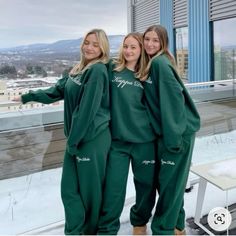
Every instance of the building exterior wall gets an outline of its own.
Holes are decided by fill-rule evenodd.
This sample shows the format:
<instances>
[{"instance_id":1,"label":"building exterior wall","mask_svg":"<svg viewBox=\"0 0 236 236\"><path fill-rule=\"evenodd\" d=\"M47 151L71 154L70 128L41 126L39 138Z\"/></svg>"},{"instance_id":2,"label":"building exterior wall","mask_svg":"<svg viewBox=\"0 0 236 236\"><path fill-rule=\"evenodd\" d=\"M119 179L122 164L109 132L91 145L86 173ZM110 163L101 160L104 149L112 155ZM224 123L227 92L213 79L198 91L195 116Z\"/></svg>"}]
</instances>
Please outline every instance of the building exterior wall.
<instances>
[{"instance_id":1,"label":"building exterior wall","mask_svg":"<svg viewBox=\"0 0 236 236\"><path fill-rule=\"evenodd\" d=\"M159 24L160 22L159 4L159 0L128 0L128 15L131 19L128 19L128 28L130 32L144 32L147 27L154 24Z\"/></svg>"},{"instance_id":2,"label":"building exterior wall","mask_svg":"<svg viewBox=\"0 0 236 236\"><path fill-rule=\"evenodd\" d=\"M189 39L189 82L200 82L211 81L210 73L211 69L210 56L210 51L211 47L210 43L209 8L208 1L204 0L197 0L199 1L192 0L188 0L188 10L190 17L188 17Z\"/></svg>"},{"instance_id":3,"label":"building exterior wall","mask_svg":"<svg viewBox=\"0 0 236 236\"><path fill-rule=\"evenodd\" d=\"M169 48L172 53L174 53L174 33L172 25L173 25L173 16L172 12L173 6L173 1L171 0L160 0L160 24L164 26L167 30L169 38Z\"/></svg>"},{"instance_id":4,"label":"building exterior wall","mask_svg":"<svg viewBox=\"0 0 236 236\"><path fill-rule=\"evenodd\" d=\"M186 63L186 65L182 65L182 70L187 67L187 70L183 71L183 73L187 78L188 82L192 83L195 82L203 82L217 80L217 78L214 74L217 70L215 64L217 59L216 57L217 45L214 44L213 40L213 30L214 22L224 19L236 18L236 1L222 0L141 0L128 0L132 9L132 21L130 18L130 31L138 31L142 32L149 26L153 24L161 24L166 27L169 35L170 43L170 49L175 56L181 56L176 60ZM188 38L187 48L181 47L178 52L176 49L176 30L186 26L187 30ZM185 53L184 58L180 55L181 51ZM154 14L159 14L155 18ZM231 62L235 64L234 59ZM235 73L231 76L234 77Z\"/></svg>"}]
</instances>

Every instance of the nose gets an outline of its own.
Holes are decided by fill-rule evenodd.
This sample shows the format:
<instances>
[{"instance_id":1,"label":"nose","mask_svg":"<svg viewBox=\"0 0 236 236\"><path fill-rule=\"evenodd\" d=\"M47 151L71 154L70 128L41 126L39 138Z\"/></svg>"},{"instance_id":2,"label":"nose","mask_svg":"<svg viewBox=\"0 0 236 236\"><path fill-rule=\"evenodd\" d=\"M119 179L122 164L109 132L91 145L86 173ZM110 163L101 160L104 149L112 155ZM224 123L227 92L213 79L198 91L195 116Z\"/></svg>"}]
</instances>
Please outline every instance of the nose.
<instances>
[{"instance_id":1,"label":"nose","mask_svg":"<svg viewBox=\"0 0 236 236\"><path fill-rule=\"evenodd\" d=\"M88 44L87 47L87 49L91 50L93 48L92 44Z\"/></svg>"},{"instance_id":2,"label":"nose","mask_svg":"<svg viewBox=\"0 0 236 236\"><path fill-rule=\"evenodd\" d=\"M131 53L133 51L131 47L127 47L129 48L126 48L126 52L129 53Z\"/></svg>"},{"instance_id":3,"label":"nose","mask_svg":"<svg viewBox=\"0 0 236 236\"><path fill-rule=\"evenodd\" d=\"M129 48L125 51L128 53L132 52L131 51L131 49Z\"/></svg>"},{"instance_id":4,"label":"nose","mask_svg":"<svg viewBox=\"0 0 236 236\"><path fill-rule=\"evenodd\" d=\"M151 40L147 42L147 46L152 46L153 44Z\"/></svg>"}]
</instances>

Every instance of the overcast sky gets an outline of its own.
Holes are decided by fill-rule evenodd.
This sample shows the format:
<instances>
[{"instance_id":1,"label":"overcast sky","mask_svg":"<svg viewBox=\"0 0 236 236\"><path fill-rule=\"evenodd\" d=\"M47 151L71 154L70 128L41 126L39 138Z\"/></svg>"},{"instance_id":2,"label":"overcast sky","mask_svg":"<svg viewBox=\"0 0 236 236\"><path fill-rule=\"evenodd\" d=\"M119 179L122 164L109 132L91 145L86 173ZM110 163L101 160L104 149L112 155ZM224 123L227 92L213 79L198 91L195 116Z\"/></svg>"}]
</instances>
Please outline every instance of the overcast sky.
<instances>
[{"instance_id":1,"label":"overcast sky","mask_svg":"<svg viewBox=\"0 0 236 236\"><path fill-rule=\"evenodd\" d=\"M89 30L93 28L101 28L105 30L107 34L111 35L118 34L127 34L127 0L0 0L0 48L10 47L35 43L49 43L64 39L75 39L81 37Z\"/></svg>"}]
</instances>

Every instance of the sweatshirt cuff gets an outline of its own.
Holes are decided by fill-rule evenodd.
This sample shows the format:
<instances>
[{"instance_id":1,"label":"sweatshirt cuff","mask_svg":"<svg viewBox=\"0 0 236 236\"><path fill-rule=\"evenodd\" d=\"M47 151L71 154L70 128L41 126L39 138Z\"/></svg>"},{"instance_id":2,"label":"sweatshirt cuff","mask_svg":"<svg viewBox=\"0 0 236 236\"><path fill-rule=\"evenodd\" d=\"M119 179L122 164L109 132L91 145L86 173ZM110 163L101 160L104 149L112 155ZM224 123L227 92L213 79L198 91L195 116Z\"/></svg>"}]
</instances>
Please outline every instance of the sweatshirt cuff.
<instances>
[{"instance_id":1,"label":"sweatshirt cuff","mask_svg":"<svg viewBox=\"0 0 236 236\"><path fill-rule=\"evenodd\" d=\"M22 103L24 104L33 100L31 99L32 97L30 93L28 93L23 95L22 94L21 99Z\"/></svg>"},{"instance_id":2,"label":"sweatshirt cuff","mask_svg":"<svg viewBox=\"0 0 236 236\"><path fill-rule=\"evenodd\" d=\"M75 155L75 157L78 151L77 150L77 145L70 145L72 146L67 145L67 150L69 153L70 154L73 156Z\"/></svg>"}]
</instances>

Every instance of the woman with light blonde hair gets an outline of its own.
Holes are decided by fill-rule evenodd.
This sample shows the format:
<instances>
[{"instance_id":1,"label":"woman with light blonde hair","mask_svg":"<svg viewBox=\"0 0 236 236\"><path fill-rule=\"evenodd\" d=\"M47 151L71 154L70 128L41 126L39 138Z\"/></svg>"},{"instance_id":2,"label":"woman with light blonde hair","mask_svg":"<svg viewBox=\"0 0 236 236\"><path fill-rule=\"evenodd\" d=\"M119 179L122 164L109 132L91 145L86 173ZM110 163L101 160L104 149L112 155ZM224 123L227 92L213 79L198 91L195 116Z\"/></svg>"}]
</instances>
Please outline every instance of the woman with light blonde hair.
<instances>
[{"instance_id":1,"label":"woman with light blonde hair","mask_svg":"<svg viewBox=\"0 0 236 236\"><path fill-rule=\"evenodd\" d=\"M97 233L98 220L102 201L102 194L105 175L106 162L111 141L110 131L108 126L110 118L109 89L109 83L107 69L105 63L107 63L109 58L109 45L107 37L104 31L100 29L95 29L88 32L85 36L81 46L81 58L80 63L73 68L68 76L64 77L57 82L55 86L44 90L31 91L27 94L23 95L19 98L15 98L15 101L20 100L24 103L31 101L46 103L52 103L64 98L64 130L67 141L62 173L61 188L61 195L65 211L65 234L77 235L86 234L92 235Z\"/></svg>"},{"instance_id":2,"label":"woman with light blonde hair","mask_svg":"<svg viewBox=\"0 0 236 236\"><path fill-rule=\"evenodd\" d=\"M108 62L109 58L109 46L108 39L104 31L100 29L93 29L86 34L83 39L80 48L81 55L80 57L80 61L77 65L73 67L70 73L71 75L77 74L84 70L89 66L98 62L103 62L101 63L105 64ZM84 51L83 48L86 43L86 39L89 34L95 34L97 38L97 45L99 45L101 51L101 55L97 58L94 60L90 62L89 59L87 59L83 51Z\"/></svg>"}]
</instances>

